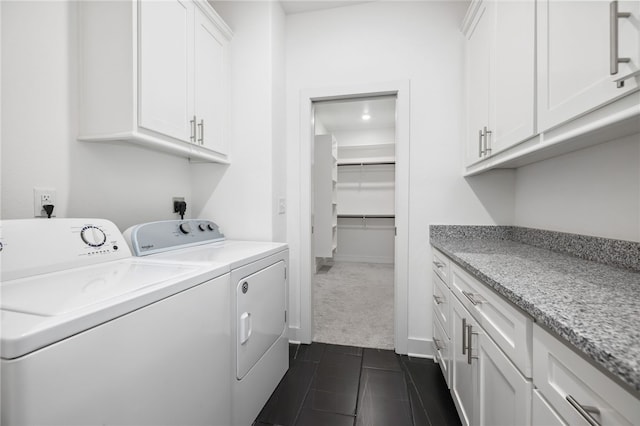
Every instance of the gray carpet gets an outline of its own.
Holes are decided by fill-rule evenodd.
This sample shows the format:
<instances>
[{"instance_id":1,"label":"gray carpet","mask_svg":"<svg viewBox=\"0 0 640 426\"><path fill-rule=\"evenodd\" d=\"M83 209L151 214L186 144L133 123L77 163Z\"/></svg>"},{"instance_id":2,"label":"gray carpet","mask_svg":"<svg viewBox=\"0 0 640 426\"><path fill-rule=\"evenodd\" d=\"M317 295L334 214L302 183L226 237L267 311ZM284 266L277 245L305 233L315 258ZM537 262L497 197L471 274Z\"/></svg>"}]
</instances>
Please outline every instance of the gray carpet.
<instances>
[{"instance_id":1,"label":"gray carpet","mask_svg":"<svg viewBox=\"0 0 640 426\"><path fill-rule=\"evenodd\" d=\"M336 262L331 268L323 267L314 277L314 341L327 343L384 349L394 349L394 319L393 315L394 295L394 268L392 264L383 264Z\"/></svg>"}]
</instances>

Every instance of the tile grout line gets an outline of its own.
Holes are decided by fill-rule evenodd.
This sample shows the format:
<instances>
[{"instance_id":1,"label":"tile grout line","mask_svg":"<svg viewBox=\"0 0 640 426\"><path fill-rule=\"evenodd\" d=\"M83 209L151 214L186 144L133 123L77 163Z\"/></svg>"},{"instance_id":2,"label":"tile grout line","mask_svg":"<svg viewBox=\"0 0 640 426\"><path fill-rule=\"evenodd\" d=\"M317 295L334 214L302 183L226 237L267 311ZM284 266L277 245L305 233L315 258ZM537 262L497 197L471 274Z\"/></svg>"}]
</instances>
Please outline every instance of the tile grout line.
<instances>
[{"instance_id":1,"label":"tile grout line","mask_svg":"<svg viewBox=\"0 0 640 426\"><path fill-rule=\"evenodd\" d=\"M305 394L294 418L292 426L296 426L305 405L306 401L309 396L310 390L318 371L320 363L321 363L324 356L326 352L326 349L323 351L319 361L314 369L314 373L305 391ZM311 361L312 364L316 364ZM296 353L297 356L297 350Z\"/></svg>"},{"instance_id":2,"label":"tile grout line","mask_svg":"<svg viewBox=\"0 0 640 426\"><path fill-rule=\"evenodd\" d=\"M433 425L432 421L426 408L423 401L419 391L418 390L411 372L402 359L402 357L400 357L401 368L406 371L406 374L409 378L410 382L407 383L407 387L412 386L414 390L418 400L419 406L418 408L422 410L425 414L430 426ZM411 410L411 416L413 424L415 425L415 419L413 415L413 410ZM409 404L411 408L413 405L411 401L411 395L409 392ZM408 392L411 391L407 388Z\"/></svg>"},{"instance_id":3,"label":"tile grout line","mask_svg":"<svg viewBox=\"0 0 640 426\"><path fill-rule=\"evenodd\" d=\"M356 404L354 412L354 416L353 425L356 426L356 421L357 423L359 405L360 395L360 386L362 378L363 368L364 355L365 349L363 348L362 350L362 354L360 358L360 365L359 372L358 385L356 395Z\"/></svg>"}]
</instances>

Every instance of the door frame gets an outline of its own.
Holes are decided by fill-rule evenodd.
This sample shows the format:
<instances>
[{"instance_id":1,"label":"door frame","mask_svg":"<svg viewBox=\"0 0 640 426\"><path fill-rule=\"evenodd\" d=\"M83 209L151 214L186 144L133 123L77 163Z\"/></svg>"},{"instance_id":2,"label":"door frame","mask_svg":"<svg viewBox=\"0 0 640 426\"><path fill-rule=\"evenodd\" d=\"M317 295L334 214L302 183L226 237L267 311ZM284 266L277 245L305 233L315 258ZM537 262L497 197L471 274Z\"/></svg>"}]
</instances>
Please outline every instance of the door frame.
<instances>
[{"instance_id":1,"label":"door frame","mask_svg":"<svg viewBox=\"0 0 640 426\"><path fill-rule=\"evenodd\" d=\"M394 263L394 345L396 353L408 354L408 307L409 185L410 113L410 80L362 84L336 87L306 89L302 90L300 96L300 148L299 152L300 178L300 259L300 327L299 342L310 343L313 337L313 296L312 285L315 262L313 258L312 213L312 152L314 133L313 102L390 95L396 95L396 154L395 223L396 229Z\"/></svg>"}]
</instances>

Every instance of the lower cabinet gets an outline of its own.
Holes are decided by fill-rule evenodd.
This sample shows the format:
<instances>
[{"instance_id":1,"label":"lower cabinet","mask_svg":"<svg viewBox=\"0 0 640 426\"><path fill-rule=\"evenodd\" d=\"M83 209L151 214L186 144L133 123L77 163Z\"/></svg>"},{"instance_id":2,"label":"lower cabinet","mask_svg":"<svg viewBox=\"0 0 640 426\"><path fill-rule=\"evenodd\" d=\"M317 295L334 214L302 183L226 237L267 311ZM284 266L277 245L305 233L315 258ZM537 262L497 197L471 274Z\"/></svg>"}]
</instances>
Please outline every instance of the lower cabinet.
<instances>
[{"instance_id":1,"label":"lower cabinet","mask_svg":"<svg viewBox=\"0 0 640 426\"><path fill-rule=\"evenodd\" d=\"M534 328L534 380L539 396L543 398L543 402L548 402L548 410L559 419L559 423L602 425L637 425L640 418L640 401L569 348L565 344L537 325ZM541 414L541 410L534 413L534 425L546 425L549 412Z\"/></svg>"},{"instance_id":2,"label":"lower cabinet","mask_svg":"<svg viewBox=\"0 0 640 426\"><path fill-rule=\"evenodd\" d=\"M464 425L530 425L531 413L531 394L532 384L530 380L526 379L477 323L455 296L452 300L452 329L451 350L453 379L451 389L454 402Z\"/></svg>"},{"instance_id":3,"label":"lower cabinet","mask_svg":"<svg viewBox=\"0 0 640 426\"><path fill-rule=\"evenodd\" d=\"M548 403L544 398L538 389L534 389L532 396L532 425L547 426L566 426L567 424Z\"/></svg>"},{"instance_id":4,"label":"lower cabinet","mask_svg":"<svg viewBox=\"0 0 640 426\"><path fill-rule=\"evenodd\" d=\"M640 399L595 367L561 340L536 324L531 324L532 318L516 308L488 287L464 271L449 258L434 249L434 269L433 319L435 352L463 425L529 425L540 426L563 425L627 425L640 424Z\"/></svg>"}]
</instances>

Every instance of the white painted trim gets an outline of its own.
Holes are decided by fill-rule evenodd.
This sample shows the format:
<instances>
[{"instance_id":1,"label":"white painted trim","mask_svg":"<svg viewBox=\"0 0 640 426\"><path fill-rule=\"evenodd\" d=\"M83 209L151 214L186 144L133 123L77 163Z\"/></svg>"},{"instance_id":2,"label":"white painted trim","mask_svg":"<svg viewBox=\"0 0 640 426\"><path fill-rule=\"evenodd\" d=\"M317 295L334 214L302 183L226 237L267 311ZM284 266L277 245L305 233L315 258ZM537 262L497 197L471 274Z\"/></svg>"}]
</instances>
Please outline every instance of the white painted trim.
<instances>
[{"instance_id":1,"label":"white painted trim","mask_svg":"<svg viewBox=\"0 0 640 426\"><path fill-rule=\"evenodd\" d=\"M313 321L312 258L311 217L311 150L313 138L312 113L312 102L320 100L332 100L380 95L396 95L396 199L395 218L397 230L395 246L394 324L394 344L396 353L408 354L408 297L409 193L410 108L410 80L395 81L336 87L307 89L301 90L300 99L300 155L299 159L300 171L299 181L300 221L299 235L300 249L300 327L296 340L309 344L313 336Z\"/></svg>"},{"instance_id":2,"label":"white painted trim","mask_svg":"<svg viewBox=\"0 0 640 426\"><path fill-rule=\"evenodd\" d=\"M339 255L334 256L334 261L339 262L352 262L369 263L392 264L394 263L394 257L376 256L359 256Z\"/></svg>"},{"instance_id":3,"label":"white painted trim","mask_svg":"<svg viewBox=\"0 0 640 426\"><path fill-rule=\"evenodd\" d=\"M408 338L408 355L414 357L422 358L435 359L435 355L433 351L433 341L430 339Z\"/></svg>"}]
</instances>

